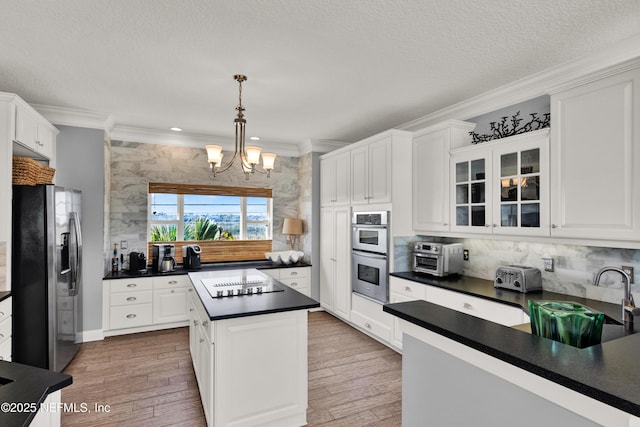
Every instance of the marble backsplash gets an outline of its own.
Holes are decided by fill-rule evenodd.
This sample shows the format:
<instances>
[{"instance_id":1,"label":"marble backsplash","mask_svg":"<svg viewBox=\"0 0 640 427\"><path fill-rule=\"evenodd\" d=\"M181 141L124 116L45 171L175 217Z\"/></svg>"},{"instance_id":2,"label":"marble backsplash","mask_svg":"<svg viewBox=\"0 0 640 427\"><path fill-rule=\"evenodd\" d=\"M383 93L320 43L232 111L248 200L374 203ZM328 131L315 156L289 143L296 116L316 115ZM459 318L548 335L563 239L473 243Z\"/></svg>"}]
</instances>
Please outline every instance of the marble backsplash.
<instances>
[{"instance_id":1,"label":"marble backsplash","mask_svg":"<svg viewBox=\"0 0 640 427\"><path fill-rule=\"evenodd\" d=\"M407 271L411 269L412 243L421 240L426 240L449 243L463 243L465 249L469 249L469 261L464 262L464 275L493 281L496 266L513 264L530 266L540 269L542 273L543 289L551 291L619 304L622 297L622 281L619 273L609 272L603 274L599 287L592 284L596 273L602 266L633 266L636 274L640 274L640 250L529 242L475 239L460 239L419 236L394 237L394 271ZM554 261L554 272L544 271L542 257L551 257ZM632 285L633 294L640 291L639 285Z\"/></svg>"},{"instance_id":2,"label":"marble backsplash","mask_svg":"<svg viewBox=\"0 0 640 427\"><path fill-rule=\"evenodd\" d=\"M311 264L312 242L311 228L313 219L312 213L313 203L312 195L313 163L313 155L311 152L298 157L298 184L299 198L298 202L299 218L303 220L303 233L300 237L294 250L299 250L305 252L304 261Z\"/></svg>"},{"instance_id":3,"label":"marble backsplash","mask_svg":"<svg viewBox=\"0 0 640 427\"><path fill-rule=\"evenodd\" d=\"M128 243L128 251L147 251L147 182L171 182L176 183L258 187L273 189L273 250L288 250L289 246L285 236L281 234L283 218L298 216L298 159L294 157L278 156L270 180L264 175L255 173L247 182L238 165L212 179L207 161L206 150L197 148L132 142L111 141L111 164L109 234L111 243L109 247L125 239ZM234 154L225 152L225 158L231 158Z\"/></svg>"},{"instance_id":4,"label":"marble backsplash","mask_svg":"<svg viewBox=\"0 0 640 427\"><path fill-rule=\"evenodd\" d=\"M7 286L6 279L6 242L0 242L0 290L2 290L6 289L6 284Z\"/></svg>"}]
</instances>

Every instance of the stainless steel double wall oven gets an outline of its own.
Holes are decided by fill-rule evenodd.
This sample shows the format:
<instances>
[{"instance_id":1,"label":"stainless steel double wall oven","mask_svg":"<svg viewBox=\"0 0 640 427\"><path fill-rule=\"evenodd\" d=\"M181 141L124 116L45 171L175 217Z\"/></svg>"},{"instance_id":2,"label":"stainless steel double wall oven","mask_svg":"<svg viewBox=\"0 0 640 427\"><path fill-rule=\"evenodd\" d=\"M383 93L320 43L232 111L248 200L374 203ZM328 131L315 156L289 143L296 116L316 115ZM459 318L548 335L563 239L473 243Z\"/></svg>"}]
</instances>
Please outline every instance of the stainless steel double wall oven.
<instances>
[{"instance_id":1,"label":"stainless steel double wall oven","mask_svg":"<svg viewBox=\"0 0 640 427\"><path fill-rule=\"evenodd\" d=\"M352 227L353 231L352 242L352 291L381 303L388 303L388 263L389 241L389 211L379 212L354 212L352 216Z\"/></svg>"}]
</instances>

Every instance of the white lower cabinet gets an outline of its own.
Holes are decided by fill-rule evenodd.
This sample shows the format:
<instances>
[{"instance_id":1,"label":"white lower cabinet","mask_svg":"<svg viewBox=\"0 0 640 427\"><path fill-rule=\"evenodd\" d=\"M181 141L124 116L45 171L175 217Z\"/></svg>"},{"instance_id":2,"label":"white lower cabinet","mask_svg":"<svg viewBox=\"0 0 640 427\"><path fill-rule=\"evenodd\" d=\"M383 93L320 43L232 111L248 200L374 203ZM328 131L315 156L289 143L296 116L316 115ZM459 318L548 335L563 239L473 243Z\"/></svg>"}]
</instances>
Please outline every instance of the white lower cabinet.
<instances>
[{"instance_id":1,"label":"white lower cabinet","mask_svg":"<svg viewBox=\"0 0 640 427\"><path fill-rule=\"evenodd\" d=\"M61 427L61 418L62 410L60 406L61 404L61 391L59 390L49 394L34 417L29 425L31 427Z\"/></svg>"},{"instance_id":2,"label":"white lower cabinet","mask_svg":"<svg viewBox=\"0 0 640 427\"><path fill-rule=\"evenodd\" d=\"M382 304L373 301L356 294L352 294L351 322L371 335L387 343L391 342L393 322L393 317L387 313L382 311Z\"/></svg>"},{"instance_id":3,"label":"white lower cabinet","mask_svg":"<svg viewBox=\"0 0 640 427\"><path fill-rule=\"evenodd\" d=\"M189 318L188 313L188 296L191 292L189 277L185 275L175 275L174 276L148 277L107 280L103 281L103 327L104 335L108 336L147 331L171 327L186 326Z\"/></svg>"},{"instance_id":4,"label":"white lower cabinet","mask_svg":"<svg viewBox=\"0 0 640 427\"><path fill-rule=\"evenodd\" d=\"M307 310L302 310L210 321L196 292L192 292L189 309L190 350L205 415L208 426L298 426L306 424L307 397Z\"/></svg>"},{"instance_id":5,"label":"white lower cabinet","mask_svg":"<svg viewBox=\"0 0 640 427\"><path fill-rule=\"evenodd\" d=\"M12 345L11 347L12 325L12 300L10 297L0 302L0 360L11 361Z\"/></svg>"},{"instance_id":6,"label":"white lower cabinet","mask_svg":"<svg viewBox=\"0 0 640 427\"><path fill-rule=\"evenodd\" d=\"M262 269L260 271L303 294L310 297L311 291L310 279L311 273L311 267L284 267L286 268L270 269Z\"/></svg>"},{"instance_id":7,"label":"white lower cabinet","mask_svg":"<svg viewBox=\"0 0 640 427\"><path fill-rule=\"evenodd\" d=\"M426 286L419 283L391 276L389 283L389 288L390 302L393 303L420 300L426 300ZM393 316L393 324L391 344L398 349L402 349L402 339L403 331L401 327L402 323L398 317Z\"/></svg>"}]
</instances>

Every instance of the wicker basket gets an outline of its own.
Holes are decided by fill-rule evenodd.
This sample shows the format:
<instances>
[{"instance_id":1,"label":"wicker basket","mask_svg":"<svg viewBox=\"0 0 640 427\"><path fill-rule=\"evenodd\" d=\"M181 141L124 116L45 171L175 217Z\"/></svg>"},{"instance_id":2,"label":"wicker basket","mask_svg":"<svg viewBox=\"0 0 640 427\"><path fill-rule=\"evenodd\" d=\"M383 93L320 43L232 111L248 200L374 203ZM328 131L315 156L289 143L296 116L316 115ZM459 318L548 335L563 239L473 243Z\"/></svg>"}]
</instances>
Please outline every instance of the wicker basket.
<instances>
[{"instance_id":1,"label":"wicker basket","mask_svg":"<svg viewBox=\"0 0 640 427\"><path fill-rule=\"evenodd\" d=\"M32 186L36 185L39 177L41 165L31 158L25 157L13 157L12 180L13 184L18 185L27 185Z\"/></svg>"},{"instance_id":2,"label":"wicker basket","mask_svg":"<svg viewBox=\"0 0 640 427\"><path fill-rule=\"evenodd\" d=\"M48 166L38 165L40 166L37 180L36 184L52 184L52 181L55 173L55 169L54 168L46 167Z\"/></svg>"}]
</instances>

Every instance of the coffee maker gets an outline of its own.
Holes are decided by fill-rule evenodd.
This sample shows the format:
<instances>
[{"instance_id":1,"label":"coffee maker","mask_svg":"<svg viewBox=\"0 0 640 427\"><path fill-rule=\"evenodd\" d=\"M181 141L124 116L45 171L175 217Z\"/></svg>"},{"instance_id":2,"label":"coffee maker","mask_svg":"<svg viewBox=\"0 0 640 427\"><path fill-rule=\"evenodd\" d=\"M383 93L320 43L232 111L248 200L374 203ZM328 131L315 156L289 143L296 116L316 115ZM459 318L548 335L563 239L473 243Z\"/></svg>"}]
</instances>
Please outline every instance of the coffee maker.
<instances>
[{"instance_id":1,"label":"coffee maker","mask_svg":"<svg viewBox=\"0 0 640 427\"><path fill-rule=\"evenodd\" d=\"M183 263L183 267L188 270L196 270L201 268L201 258L200 260L201 249L199 245L195 244L191 244L189 245L184 245L182 248Z\"/></svg>"},{"instance_id":2,"label":"coffee maker","mask_svg":"<svg viewBox=\"0 0 640 427\"><path fill-rule=\"evenodd\" d=\"M175 246L172 244L152 244L152 271L156 273L162 273L174 271L176 263L174 256L175 256Z\"/></svg>"}]
</instances>

